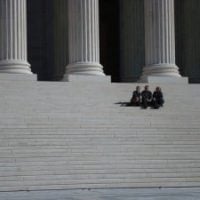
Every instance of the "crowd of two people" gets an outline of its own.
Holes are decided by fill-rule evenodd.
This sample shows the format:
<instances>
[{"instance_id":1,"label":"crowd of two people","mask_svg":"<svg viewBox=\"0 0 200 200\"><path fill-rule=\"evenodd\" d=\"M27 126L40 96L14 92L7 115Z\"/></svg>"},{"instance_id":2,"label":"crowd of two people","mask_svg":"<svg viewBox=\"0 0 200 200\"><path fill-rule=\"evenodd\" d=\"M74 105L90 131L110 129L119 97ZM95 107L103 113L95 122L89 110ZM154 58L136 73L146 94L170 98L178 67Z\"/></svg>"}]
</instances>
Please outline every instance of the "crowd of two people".
<instances>
[{"instance_id":1,"label":"crowd of two people","mask_svg":"<svg viewBox=\"0 0 200 200\"><path fill-rule=\"evenodd\" d=\"M135 91L134 91L130 102L130 106L140 106L145 109L148 107L153 107L151 108L157 109L163 106L164 102L164 99L162 91L160 87L156 87L155 91L153 93L149 90L149 86L147 84L144 88L144 89L141 93L140 88L140 86L137 86Z\"/></svg>"}]
</instances>

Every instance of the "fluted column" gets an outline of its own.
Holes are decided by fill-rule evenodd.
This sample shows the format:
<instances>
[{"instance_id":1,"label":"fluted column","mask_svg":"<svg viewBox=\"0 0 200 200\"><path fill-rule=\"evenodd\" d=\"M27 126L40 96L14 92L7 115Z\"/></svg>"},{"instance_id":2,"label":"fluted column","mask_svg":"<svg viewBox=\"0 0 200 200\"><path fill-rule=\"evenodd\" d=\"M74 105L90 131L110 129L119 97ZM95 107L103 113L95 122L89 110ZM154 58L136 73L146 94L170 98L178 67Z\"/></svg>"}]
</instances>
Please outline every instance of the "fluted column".
<instances>
[{"instance_id":1,"label":"fluted column","mask_svg":"<svg viewBox=\"0 0 200 200\"><path fill-rule=\"evenodd\" d=\"M27 74L31 74L30 66L27 60L27 39L26 4L26 0L0 0L0 73L14 73Z\"/></svg>"},{"instance_id":2,"label":"fluted column","mask_svg":"<svg viewBox=\"0 0 200 200\"><path fill-rule=\"evenodd\" d=\"M149 76L161 76L180 77L179 70L175 63L175 35L174 12L174 0L144 0L145 6L145 59L146 65L143 71L142 79L143 79Z\"/></svg>"},{"instance_id":3,"label":"fluted column","mask_svg":"<svg viewBox=\"0 0 200 200\"><path fill-rule=\"evenodd\" d=\"M68 0L69 24L69 64L66 70L66 76L70 74L91 75L104 75L102 65L100 64L99 37L99 0Z\"/></svg>"}]
</instances>

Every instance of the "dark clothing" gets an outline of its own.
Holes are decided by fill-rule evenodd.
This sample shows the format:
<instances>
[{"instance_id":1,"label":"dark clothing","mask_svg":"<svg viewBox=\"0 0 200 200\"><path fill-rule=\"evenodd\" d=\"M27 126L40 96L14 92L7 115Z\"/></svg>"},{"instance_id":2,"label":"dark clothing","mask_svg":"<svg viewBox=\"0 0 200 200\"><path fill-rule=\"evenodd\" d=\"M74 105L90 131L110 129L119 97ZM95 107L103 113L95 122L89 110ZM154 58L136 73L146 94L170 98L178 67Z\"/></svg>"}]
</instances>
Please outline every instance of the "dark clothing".
<instances>
[{"instance_id":1,"label":"dark clothing","mask_svg":"<svg viewBox=\"0 0 200 200\"><path fill-rule=\"evenodd\" d=\"M161 91L155 91L153 94L153 98L152 105L155 109L160 108L158 107L163 106L164 102L163 95Z\"/></svg>"},{"instance_id":2,"label":"dark clothing","mask_svg":"<svg viewBox=\"0 0 200 200\"><path fill-rule=\"evenodd\" d=\"M152 99L152 95L151 91L145 90L141 93L142 99L142 107L144 108L148 108L146 107L151 106Z\"/></svg>"},{"instance_id":3,"label":"dark clothing","mask_svg":"<svg viewBox=\"0 0 200 200\"><path fill-rule=\"evenodd\" d=\"M141 95L143 99L148 99L146 100L151 101L152 97L152 95L151 91L148 91L144 90Z\"/></svg>"},{"instance_id":4,"label":"dark clothing","mask_svg":"<svg viewBox=\"0 0 200 200\"><path fill-rule=\"evenodd\" d=\"M141 93L137 91L134 91L131 99L131 105L136 106L140 106L140 103Z\"/></svg>"}]
</instances>

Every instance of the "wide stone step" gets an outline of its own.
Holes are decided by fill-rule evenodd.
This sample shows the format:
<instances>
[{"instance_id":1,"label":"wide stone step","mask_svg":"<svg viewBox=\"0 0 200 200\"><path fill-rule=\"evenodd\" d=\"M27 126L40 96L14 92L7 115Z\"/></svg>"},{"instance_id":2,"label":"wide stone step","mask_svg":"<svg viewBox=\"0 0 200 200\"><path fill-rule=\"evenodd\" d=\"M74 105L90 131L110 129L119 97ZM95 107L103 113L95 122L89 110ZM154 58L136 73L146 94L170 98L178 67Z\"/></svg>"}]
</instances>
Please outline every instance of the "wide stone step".
<instances>
[{"instance_id":1,"label":"wide stone step","mask_svg":"<svg viewBox=\"0 0 200 200\"><path fill-rule=\"evenodd\" d=\"M156 141L152 140L136 141L125 141L122 143L115 141L107 141L103 142L94 141L84 142L84 144L80 141L72 141L74 142L59 140L42 140L42 139L37 141L33 140L29 140L13 141L8 141L0 142L0 147L4 147L27 146L52 146L53 149L53 146L66 146L70 147L82 145L81 146L95 146L102 145L102 146L119 145L163 145L200 145L200 141L199 140L185 141L178 141L180 140L174 141L168 141L160 140Z\"/></svg>"},{"instance_id":2,"label":"wide stone step","mask_svg":"<svg viewBox=\"0 0 200 200\"><path fill-rule=\"evenodd\" d=\"M100 144L105 145L112 145L114 146L118 144L125 145L125 146L130 145L135 145L139 144L150 145L148 144L157 145L169 145L173 145L177 144L178 145L183 144L187 145L192 144L198 144L200 141L199 136L197 136L191 139L192 138L188 136L182 137L183 136L179 137L168 136L164 137L158 136L134 136L118 138L117 136L110 136L112 137L105 136L105 138L99 137L90 137L86 138L72 137L71 138L65 137L59 137L55 138L51 137L47 138L48 137L42 137L32 136L28 137L26 134L25 137L6 137L2 138L1 137L0 148L6 148L5 145L8 146L27 146L27 144L34 144L38 146L42 146L45 142L46 145L59 146L63 148L63 146L67 144L69 148L70 147L77 146L77 145L84 146L90 145L91 146ZM98 140L99 142L96 141Z\"/></svg>"},{"instance_id":3,"label":"wide stone step","mask_svg":"<svg viewBox=\"0 0 200 200\"><path fill-rule=\"evenodd\" d=\"M81 152L72 152L68 151L64 152L29 152L31 153L24 152L26 153L20 152L21 153L5 152L0 154L0 158L11 158L15 157L16 158L37 157L45 157L43 158L50 157L70 157L77 158L77 157L81 160L87 159L91 159L93 158L98 159L98 157L101 159L113 157L113 159L116 157L120 159L122 158L126 159L131 157L137 159L138 157L145 158L147 157L152 158L156 157L157 159L162 158L174 159L175 158L182 158L182 157L186 159L189 157L192 159L196 159L200 158L200 152L198 151L190 151L189 148L187 152L183 152L179 151L173 152L161 151L161 152L149 149L149 151L145 151L135 152L133 157L133 152L124 150L123 149L121 150L116 152L105 150L106 151L96 152L84 152L84 150Z\"/></svg>"},{"instance_id":4,"label":"wide stone step","mask_svg":"<svg viewBox=\"0 0 200 200\"><path fill-rule=\"evenodd\" d=\"M41 159L43 158L35 159L29 159L21 160L13 158L2 158L0 161L0 166L3 167L12 167L14 164L14 167L20 166L39 166L37 165L52 166L57 165L74 167L76 169L77 167L83 169L89 167L87 166L93 167L98 169L100 165L105 166L121 166L125 166L125 165L138 168L138 166L142 168L147 168L151 166L157 166L157 167L165 165L166 167L169 166L175 166L179 165L188 166L188 164L194 166L192 167L199 166L200 162L200 160L194 160L190 159L184 160L186 159L167 160L165 159L161 160L145 159L147 160L140 159L136 160L136 159L129 160L125 159L122 163L121 160L101 160L100 162L94 161L87 161L83 162L87 165L82 165L82 161L71 161L67 159L62 159L49 157L47 160Z\"/></svg>"},{"instance_id":5,"label":"wide stone step","mask_svg":"<svg viewBox=\"0 0 200 200\"><path fill-rule=\"evenodd\" d=\"M189 177L198 177L199 173L199 171L195 169L191 169L190 173L189 171L188 173L188 169L182 172L179 172L174 169L173 171L171 168L171 172L169 169L167 172L161 169L157 169L156 171L144 169L143 173L138 170L123 169L119 169L115 170L116 169L110 170L106 170L108 169L102 170L96 170L96 169L88 171L86 170L71 170L65 171L60 170L58 173L59 167L58 170L50 171L52 170L44 171L45 170L38 171L26 171L22 172L16 171L9 171L4 174L2 173L4 172L0 172L0 181L15 181L19 180L19 176L21 178L20 180L30 176L30 182L31 180L31 176L36 177L40 177L41 179L40 180L44 179L41 177L45 176L50 178L51 176L55 178L57 178L61 177L66 180L70 178L75 180L75 174L77 178L78 177L87 179L89 175L89 177L95 176L96 178L105 177L113 177L110 175L115 174L119 174L124 177L117 177L122 179L131 178L144 178L144 177L148 178L149 176L154 178L158 178L160 174L160 178L167 177L173 177L171 178L178 177L184 177L182 178ZM35 180L34 177L33 180ZM132 174L134 175L129 175Z\"/></svg>"},{"instance_id":6,"label":"wide stone step","mask_svg":"<svg viewBox=\"0 0 200 200\"><path fill-rule=\"evenodd\" d=\"M0 149L1 155L8 154L14 154L12 155L19 154L27 154L34 153L32 154L43 153L76 153L86 153L90 154L103 153L107 153L109 152L114 154L117 153L121 152L121 153L125 152L127 154L131 154L139 149L141 153L143 153L151 151L152 153L159 152L163 153L165 152L174 153L178 153L191 152L189 153L195 152L199 152L200 150L200 149L199 145L194 145L188 146L184 145L179 147L179 146L174 145L174 146L170 145L170 147L166 146L153 146L139 145L135 146L131 145L111 146L104 147L106 146L94 146L86 147L82 145L82 149L80 145L80 147L69 147L71 148L64 146L57 146L54 148L50 147L52 146L44 147L43 146L39 148L35 147L30 148L22 147L15 147L14 149L10 147L1 147Z\"/></svg>"},{"instance_id":7,"label":"wide stone step","mask_svg":"<svg viewBox=\"0 0 200 200\"><path fill-rule=\"evenodd\" d=\"M115 188L113 189L119 188L123 189L124 188L149 188L162 188L160 182L152 183L153 182L139 183L125 183L120 182L116 183L112 183L112 187L110 183L98 184L99 183L85 184L83 183L71 185L49 185L31 186L22 186L16 187L18 186L10 187L1 187L0 190L2 192L6 192L13 191L11 192L26 191L35 191L56 190L60 190L87 189L92 189L90 188L98 189L102 189L109 188L107 189ZM179 181L181 182L177 182L177 184L170 182L164 182L163 187L169 188L173 188L173 187L177 188L178 187L183 188L190 187L188 188L193 188L198 187L198 181L196 182L189 182Z\"/></svg>"},{"instance_id":8,"label":"wide stone step","mask_svg":"<svg viewBox=\"0 0 200 200\"><path fill-rule=\"evenodd\" d=\"M91 180L85 180L79 181L73 180L63 181L59 180L51 181L32 181L32 184L28 184L31 182L29 181L25 181L21 182L17 181L12 183L12 186L8 181L4 186L0 187L0 191L24 191L37 190L58 189L73 189L102 188L132 188L161 187L161 185L164 187L197 187L198 185L199 179L197 178L165 178L161 179L157 178L143 178L145 179L139 178L141 179L134 179L134 181L129 179L126 179L122 181L121 179L98 179L90 181Z\"/></svg>"},{"instance_id":9,"label":"wide stone step","mask_svg":"<svg viewBox=\"0 0 200 200\"><path fill-rule=\"evenodd\" d=\"M189 135L199 135L199 129L197 128L184 128L186 129L178 128L163 128L159 129L155 128L148 129L140 127L132 129L132 128L127 127L113 128L115 127L109 128L103 127L98 129L96 128L87 129L81 128L75 128L67 127L69 128L64 128L52 129L46 128L42 129L38 128L7 128L1 129L0 128L1 132L0 138L1 137L12 135L16 135L20 137L20 135L35 135L39 136L40 135L42 136L49 135L50 137L55 136L55 132L58 136L62 135L78 137L82 137L95 136L97 137L112 136L120 137L133 136L137 135L138 136L148 135L152 136L165 136L172 135L176 136L184 135L182 136ZM122 130L124 130L124 134L121 134Z\"/></svg>"},{"instance_id":10,"label":"wide stone step","mask_svg":"<svg viewBox=\"0 0 200 200\"><path fill-rule=\"evenodd\" d=\"M199 122L191 122L187 127L187 124L182 124L180 123L182 122L177 122L173 121L174 122L161 122L163 123L155 122L150 122L145 124L141 122L139 123L136 122L132 123L126 123L122 124L115 122L117 123L108 123L110 122L102 123L97 122L93 123L74 123L67 122L65 123L47 123L29 124L23 123L25 124L15 123L10 124L12 125L6 124L0 124L0 129L12 128L25 129L45 129L49 128L56 129L66 129L69 127L76 129L81 128L86 129L94 129L96 124L96 128L98 129L103 128L111 129L112 128L117 129L128 128L137 129L141 128L145 129L158 128L168 128L166 127L175 128L173 129L177 128L177 130L180 126L183 128L194 128L199 129ZM184 123L184 120L183 122L181 123Z\"/></svg>"},{"instance_id":11,"label":"wide stone step","mask_svg":"<svg viewBox=\"0 0 200 200\"><path fill-rule=\"evenodd\" d=\"M142 166L142 164L135 163L129 164L131 163L120 163L122 164L111 163L107 164L103 163L102 164L97 166L93 165L82 166L76 165L76 166L65 164L62 163L61 165L45 162L42 163L32 163L28 165L27 163L16 163L16 165L11 166L13 165L1 166L0 169L0 176L2 177L13 176L25 175L42 174L46 175L49 174L53 175L74 174L93 174L97 173L104 174L110 174L123 172L124 173L180 173L186 173L193 172L197 173L200 171L199 167L199 163L192 162L190 163L184 163L181 168L177 168L181 166L179 163L170 163L170 161L167 165L160 162L160 163L149 164L146 166Z\"/></svg>"},{"instance_id":12,"label":"wide stone step","mask_svg":"<svg viewBox=\"0 0 200 200\"><path fill-rule=\"evenodd\" d=\"M103 130L84 130L80 131L76 130L50 130L52 131L46 130L35 130L33 131L29 129L25 130L17 131L11 130L11 132L9 128L9 130L4 130L1 132L0 139L35 139L33 138L44 139L48 138L51 139L57 138L74 139L82 140L91 139L117 139L115 138L124 139L138 139L143 138L147 139L152 138L171 139L169 138L186 139L190 139L191 141L191 137L195 139L200 139L200 134L197 132L200 130L184 130L186 131L178 130L154 130L149 129L147 130L143 129L139 130L125 129L127 133L121 134L121 131L117 130Z\"/></svg>"},{"instance_id":13,"label":"wide stone step","mask_svg":"<svg viewBox=\"0 0 200 200\"><path fill-rule=\"evenodd\" d=\"M176 158L172 159L158 158L160 159L154 158L143 158L139 157L134 159L134 162L132 157L132 159L115 159L111 160L111 158L107 159L96 160L92 159L87 160L73 159L72 157L71 161L69 158L65 157L58 158L52 157L48 157L48 159L44 159L43 157L39 157L35 158L36 157L30 158L31 157L27 158L2 158L1 161L2 159L1 163L13 163L11 164L16 163L22 164L25 163L36 163L33 165L38 165L38 163L44 162L48 163L53 162L58 162L63 161L67 162L67 165L83 165L87 166L92 165L97 165L114 164L118 165L119 164L125 164L129 165L144 163L148 164L165 163L167 160L166 165L169 163L173 163L176 161L182 163L189 162L194 163L198 163L199 159L187 158Z\"/></svg>"},{"instance_id":14,"label":"wide stone step","mask_svg":"<svg viewBox=\"0 0 200 200\"><path fill-rule=\"evenodd\" d=\"M59 180L60 182L64 182L71 185L71 181L75 180L80 181L84 180L88 180L92 182L94 180L101 180L112 179L113 181L121 179L122 180L133 180L134 183L137 180L146 178L147 180L152 178L152 180L157 179L158 182L160 178L161 179L168 180L173 178L191 180L200 180L199 172L189 172L191 173L184 172L180 173L176 172L162 173L159 172L155 173L142 172L142 173L112 173L107 174L105 173L100 173L96 172L98 173L92 173L86 174L88 173L82 174L75 173L64 175L66 174L57 175L59 174L39 175L41 176L34 175L22 176L0 177L0 187L3 186L12 186L13 182L18 182L22 184L27 183L27 185L34 184L34 182L41 182L46 181L53 182L57 181L59 184Z\"/></svg>"},{"instance_id":15,"label":"wide stone step","mask_svg":"<svg viewBox=\"0 0 200 200\"><path fill-rule=\"evenodd\" d=\"M159 154L161 155L167 153L171 154L175 153L184 154L186 153L197 154L199 153L200 149L199 145L193 145L189 146L185 145L180 145L180 148L176 145L172 146L173 145L165 146L158 145L154 146L140 145L134 146L130 145L122 146L117 145L115 146L104 146L98 145L100 146L93 146L88 147L86 146L82 146L82 149L80 146L70 147L63 146L63 148L60 146L41 146L43 147L38 146L34 146L30 147L27 151L27 147L18 147L12 148L14 147L9 147L9 149L6 147L0 148L2 159L4 155L8 155L13 158L16 154L21 155L31 155L29 154L36 155L60 154L69 155L95 155L93 154L100 155L113 155L117 154L122 155L126 154L127 156L132 155L133 158L134 153L136 153L135 155L146 154ZM138 152L138 150L140 150L138 154L137 152Z\"/></svg>"}]
</instances>

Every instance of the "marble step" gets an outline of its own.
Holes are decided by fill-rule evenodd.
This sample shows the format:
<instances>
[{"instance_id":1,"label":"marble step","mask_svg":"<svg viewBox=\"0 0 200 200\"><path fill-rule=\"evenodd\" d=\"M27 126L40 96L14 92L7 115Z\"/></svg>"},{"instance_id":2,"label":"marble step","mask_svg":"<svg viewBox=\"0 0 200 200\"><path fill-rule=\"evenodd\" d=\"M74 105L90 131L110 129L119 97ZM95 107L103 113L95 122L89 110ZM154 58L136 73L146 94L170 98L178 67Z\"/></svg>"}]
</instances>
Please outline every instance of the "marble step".
<instances>
[{"instance_id":1,"label":"marble step","mask_svg":"<svg viewBox=\"0 0 200 200\"><path fill-rule=\"evenodd\" d=\"M28 159L32 159L34 161L32 162L42 159L46 161L50 160L47 158L52 158L57 157L57 159L63 160L68 159L69 163L71 161L82 161L84 165L88 161L96 161L96 164L101 164L101 162L106 161L110 159L117 159L122 162L125 160L129 160L133 159L138 160L150 160L148 159L157 160L164 160L162 159L171 160L199 160L200 158L200 153L198 152L194 152L174 153L168 154L167 152L161 153L162 152L156 153L158 152L152 153L154 152L148 153L137 153L139 154L134 153L134 157L130 152L127 156L126 152L120 153L122 152L116 152L115 154L111 153L108 153L108 155L104 155L107 153L105 152L101 154L95 153L97 154L85 153L71 153L73 154L67 153L53 153L39 154L41 153L35 154L32 153L28 154L8 154L0 155L0 159L5 158L16 158L14 159L20 162L24 161Z\"/></svg>"},{"instance_id":2,"label":"marble step","mask_svg":"<svg viewBox=\"0 0 200 200\"><path fill-rule=\"evenodd\" d=\"M14 165L11 163L4 166L0 166L0 177L14 176L18 176L23 175L27 176L35 174L42 174L46 175L51 174L51 175L74 174L92 174L99 173L97 174L121 173L119 172L128 173L184 173L199 173L200 169L199 168L199 163L194 161L192 163L191 159L190 162L182 162L182 164L173 162L169 162L166 164L160 161L156 163L147 163L147 166L141 165L143 164L138 162L132 163L127 162L123 163L121 162L120 164L115 162L107 164L103 162L97 166L93 165L83 165L85 166L78 165L74 166L67 163L63 161L57 162L64 165L60 165L56 163L51 162L29 163L18 163L18 162Z\"/></svg>"},{"instance_id":3,"label":"marble step","mask_svg":"<svg viewBox=\"0 0 200 200\"><path fill-rule=\"evenodd\" d=\"M30 173L28 176L24 175L20 176L0 177L0 187L5 186L14 186L15 182L18 182L18 184L26 185L33 185L39 183L46 182L48 181L50 185L54 182L68 184L73 184L73 182L80 182L85 181L86 183L95 181L100 180L100 181L113 180L113 182L116 180L124 180L124 182L128 181L135 182L142 182L143 179L149 180L153 180L156 182L162 180L172 180L176 178L179 180L194 181L200 181L200 179L199 172L189 172L191 173L183 172L167 172L169 173L164 172L160 173L161 172L153 173L143 173L145 172L139 173L121 173L107 173L109 174L103 173L84 173L80 174L76 173L66 174L67 175L63 174L60 175L56 174L50 175L52 174L44 175L32 175L30 171Z\"/></svg>"},{"instance_id":4,"label":"marble step","mask_svg":"<svg viewBox=\"0 0 200 200\"><path fill-rule=\"evenodd\" d=\"M5 186L0 187L0 191L22 191L47 190L78 189L88 189L109 188L151 188L166 187L170 188L175 187L198 187L199 183L199 179L197 178L167 178L163 179L155 178L147 178L141 179L134 179L134 181L129 179L128 180L114 179L116 180L108 179L100 180L98 179L90 181L90 180L77 181L73 180L66 181L56 180L50 182L48 181L32 181L31 185L29 181L25 182L25 181L21 182L17 181L12 184L12 185L8 182L7 181Z\"/></svg>"},{"instance_id":5,"label":"marble step","mask_svg":"<svg viewBox=\"0 0 200 200\"><path fill-rule=\"evenodd\" d=\"M88 165L82 165L82 161L71 161L67 159L63 159L53 158L49 157L48 160L40 159L36 160L29 158L31 159L22 160L10 158L5 158L1 159L0 166L1 167L8 167L9 170L13 167L28 167L28 170L31 166L35 167L42 166L46 167L47 166L51 168L51 166L54 167L54 166L59 167L65 167L63 168L69 167L69 169L84 169L82 170L89 169L102 169L101 167L103 166L110 169L120 167L125 167L134 169L135 168L139 168L143 169L150 168L163 168L164 165L167 169L167 167L172 168L179 166L181 166L184 168L190 167L193 168L197 167L198 168L200 164L200 160L194 160L190 159L186 160L185 159L169 160L161 159L163 160L158 160L148 159L144 160L140 159L136 160L132 159L133 160L123 160L123 162L117 159L118 160L101 160L101 162L89 161L84 161L86 162L84 163ZM181 170L181 168L177 168L177 170Z\"/></svg>"},{"instance_id":6,"label":"marble step","mask_svg":"<svg viewBox=\"0 0 200 200\"><path fill-rule=\"evenodd\" d=\"M172 140L176 141L177 140L187 141L200 140L200 135L196 132L190 131L190 133L179 133L173 134L177 131L171 131L165 132L157 131L156 130L154 134L153 131L149 130L149 133L145 133L141 131L131 130L133 131L128 131L124 134L117 133L114 131L106 131L100 130L95 132L84 134L84 131L82 134L77 132L74 134L73 132L66 130L63 134L57 133L57 130L53 131L48 134L48 130L45 134L41 133L40 135L40 130L38 130L38 132L34 134L35 133L29 133L25 132L23 135L21 132L19 134L15 133L4 133L0 135L0 139L3 141L17 140L26 141L50 141L54 140L57 141L65 139L65 140L70 142L75 140L81 142L92 142L97 140L97 138L100 142L103 141L115 141L113 142L120 141L138 141L165 140L165 141Z\"/></svg>"},{"instance_id":7,"label":"marble step","mask_svg":"<svg viewBox=\"0 0 200 200\"><path fill-rule=\"evenodd\" d=\"M59 146L67 146L73 148L73 146L78 148L78 146L86 147L91 145L92 146L96 146L100 145L103 147L105 147L113 145L150 145L148 146L153 145L151 146L158 145L185 145L187 148L187 145L200 145L200 141L198 140L187 140L189 141L183 140L184 141L178 140L157 140L156 142L156 140L132 141L124 141L120 143L120 141L99 141L101 142L96 141L92 141L84 142L84 146L82 141L66 141L62 139L58 140L53 139L53 140L48 139L42 140L41 139L37 140L29 140L31 139L23 140L25 139L17 141L16 140L6 141L1 141L0 143L0 147L9 147L22 146L31 147L36 146L34 147L45 146L52 146L50 147Z\"/></svg>"}]
</instances>

